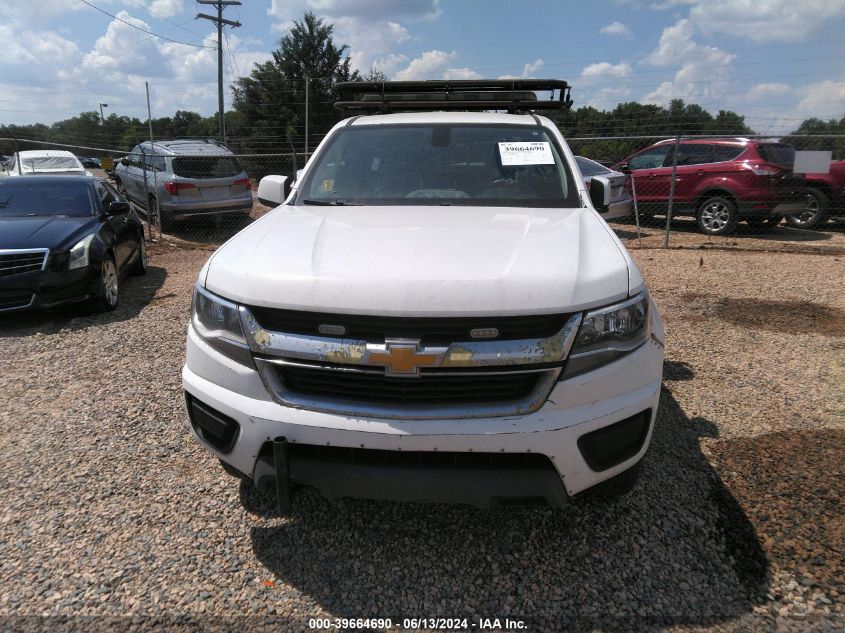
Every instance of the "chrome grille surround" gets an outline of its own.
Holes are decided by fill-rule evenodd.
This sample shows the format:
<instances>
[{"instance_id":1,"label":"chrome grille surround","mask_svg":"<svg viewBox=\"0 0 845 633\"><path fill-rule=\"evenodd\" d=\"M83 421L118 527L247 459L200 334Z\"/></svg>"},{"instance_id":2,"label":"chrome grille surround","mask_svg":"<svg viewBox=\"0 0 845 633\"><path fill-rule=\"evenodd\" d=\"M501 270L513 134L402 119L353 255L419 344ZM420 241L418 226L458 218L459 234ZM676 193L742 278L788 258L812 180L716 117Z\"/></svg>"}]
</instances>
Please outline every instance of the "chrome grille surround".
<instances>
[{"instance_id":1,"label":"chrome grille surround","mask_svg":"<svg viewBox=\"0 0 845 633\"><path fill-rule=\"evenodd\" d=\"M49 253L49 249L45 248L37 248L35 249L0 249L0 278L4 278L32 272L45 271Z\"/></svg>"},{"instance_id":2,"label":"chrome grille surround","mask_svg":"<svg viewBox=\"0 0 845 633\"><path fill-rule=\"evenodd\" d=\"M270 331L260 325L247 307L240 306L240 316L247 343L265 387L276 402L289 407L347 415L403 419L430 419L492 417L530 413L541 407L555 383L571 348L581 320L581 313L570 315L562 329L548 338L493 341L469 340L443 345L425 346L414 340L418 353L437 357L436 364L404 377L387 372L384 367L367 362L372 354L386 350L385 344L355 339L344 339ZM411 404L298 393L286 387L282 378L285 368L297 368L327 372L327 378L348 372L363 373L388 381L415 381L429 377L445 378L454 377L456 383L471 376L479 378L508 375L536 374L536 381L530 391L516 399L437 404Z\"/></svg>"},{"instance_id":3,"label":"chrome grille surround","mask_svg":"<svg viewBox=\"0 0 845 633\"><path fill-rule=\"evenodd\" d=\"M3 298L0 298L0 312L18 310L30 307L33 303L35 298L35 294L23 294L21 295Z\"/></svg>"}]
</instances>

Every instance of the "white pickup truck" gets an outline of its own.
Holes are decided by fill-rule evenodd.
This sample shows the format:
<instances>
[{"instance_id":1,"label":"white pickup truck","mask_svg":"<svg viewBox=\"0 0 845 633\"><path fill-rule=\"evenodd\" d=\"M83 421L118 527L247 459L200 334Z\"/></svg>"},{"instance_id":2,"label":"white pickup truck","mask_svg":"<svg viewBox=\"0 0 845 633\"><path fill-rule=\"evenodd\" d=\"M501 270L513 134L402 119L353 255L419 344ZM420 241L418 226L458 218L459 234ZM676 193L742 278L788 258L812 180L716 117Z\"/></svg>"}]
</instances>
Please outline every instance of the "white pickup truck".
<instances>
[{"instance_id":1,"label":"white pickup truck","mask_svg":"<svg viewBox=\"0 0 845 633\"><path fill-rule=\"evenodd\" d=\"M588 192L567 143L550 120L536 115L475 112L407 112L353 117L341 122L326 136L291 189L283 176L268 176L259 183L258 198L277 207L220 247L202 268L194 292L183 379L191 431L230 471L278 493L280 512L290 511L291 489L313 486L328 498L359 497L405 501L564 505L569 497L589 489L611 495L630 491L651 437L661 386L664 339L662 321L628 252L593 207L609 197L609 184L597 177Z\"/></svg>"}]
</instances>

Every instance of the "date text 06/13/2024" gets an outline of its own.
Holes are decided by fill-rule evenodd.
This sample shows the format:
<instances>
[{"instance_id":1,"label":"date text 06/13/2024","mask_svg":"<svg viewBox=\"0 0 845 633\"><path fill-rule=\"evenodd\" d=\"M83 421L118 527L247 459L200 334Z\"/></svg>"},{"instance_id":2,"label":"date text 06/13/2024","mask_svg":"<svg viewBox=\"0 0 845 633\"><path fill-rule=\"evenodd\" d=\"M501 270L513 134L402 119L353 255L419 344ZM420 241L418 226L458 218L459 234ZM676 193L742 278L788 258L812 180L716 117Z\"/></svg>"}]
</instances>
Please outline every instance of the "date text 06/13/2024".
<instances>
[{"instance_id":1,"label":"date text 06/13/2024","mask_svg":"<svg viewBox=\"0 0 845 633\"><path fill-rule=\"evenodd\" d=\"M310 618L308 622L309 629L316 630L329 630L333 629L342 630L370 629L425 630L488 630L492 631L511 630L526 630L526 625L523 620L504 618L481 618L477 621L466 618L421 618L404 618L395 622L389 618Z\"/></svg>"}]
</instances>

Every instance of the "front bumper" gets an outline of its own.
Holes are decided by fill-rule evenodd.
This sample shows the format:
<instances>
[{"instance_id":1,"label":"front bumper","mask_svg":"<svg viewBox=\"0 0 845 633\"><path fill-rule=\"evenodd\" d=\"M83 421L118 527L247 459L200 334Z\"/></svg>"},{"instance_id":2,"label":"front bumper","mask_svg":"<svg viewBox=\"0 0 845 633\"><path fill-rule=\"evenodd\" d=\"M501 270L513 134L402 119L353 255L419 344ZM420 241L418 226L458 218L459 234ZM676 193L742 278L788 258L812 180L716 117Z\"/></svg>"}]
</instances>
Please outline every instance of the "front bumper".
<instances>
[{"instance_id":1,"label":"front bumper","mask_svg":"<svg viewBox=\"0 0 845 633\"><path fill-rule=\"evenodd\" d=\"M272 400L257 371L234 362L205 344L189 325L186 364L183 370L183 387L189 396L236 422L239 429L224 451L215 449L192 428L192 434L225 463L258 480L260 460L276 438L283 437L291 444L427 454L443 453L468 454L538 454L549 458L565 496L576 494L634 466L646 453L658 404L662 373L663 345L654 337L635 351L606 366L556 383L544 405L532 413L502 417L446 419L391 419L328 413L284 406ZM647 435L638 451L617 464L598 471L591 468L578 446L578 438L646 411L650 412ZM366 488L367 479L379 474L374 470L369 477L357 477L354 496L399 499L402 486ZM338 493L323 485L320 490L327 496L347 496L348 486L334 486ZM427 473L435 479L448 479L448 469L429 469ZM361 470L341 469L334 478L360 475ZM662 324L652 330L662 333Z\"/></svg>"},{"instance_id":2,"label":"front bumper","mask_svg":"<svg viewBox=\"0 0 845 633\"><path fill-rule=\"evenodd\" d=\"M82 301L92 296L97 290L98 272L89 266L71 271L59 272L47 271L31 273L0 279L0 313L42 308L51 308L67 303Z\"/></svg>"}]
</instances>

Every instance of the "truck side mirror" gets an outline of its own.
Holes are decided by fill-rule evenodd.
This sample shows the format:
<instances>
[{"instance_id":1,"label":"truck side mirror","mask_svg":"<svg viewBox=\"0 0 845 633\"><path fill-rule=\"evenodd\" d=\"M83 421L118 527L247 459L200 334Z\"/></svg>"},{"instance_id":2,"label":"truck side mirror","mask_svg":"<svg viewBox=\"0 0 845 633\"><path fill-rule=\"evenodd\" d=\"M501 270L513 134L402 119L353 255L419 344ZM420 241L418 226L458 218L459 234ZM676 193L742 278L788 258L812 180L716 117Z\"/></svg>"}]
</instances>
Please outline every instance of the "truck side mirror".
<instances>
[{"instance_id":1,"label":"truck side mirror","mask_svg":"<svg viewBox=\"0 0 845 633\"><path fill-rule=\"evenodd\" d=\"M611 198L611 183L606 177L598 176L592 176L590 183L590 196L592 204L596 210L601 210L609 206Z\"/></svg>"},{"instance_id":2,"label":"truck side mirror","mask_svg":"<svg viewBox=\"0 0 845 633\"><path fill-rule=\"evenodd\" d=\"M283 203L287 198L291 190L291 188L288 177L279 175L269 175L264 177L260 180L257 192L257 197L260 203L266 206L274 207Z\"/></svg>"}]
</instances>

